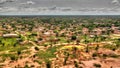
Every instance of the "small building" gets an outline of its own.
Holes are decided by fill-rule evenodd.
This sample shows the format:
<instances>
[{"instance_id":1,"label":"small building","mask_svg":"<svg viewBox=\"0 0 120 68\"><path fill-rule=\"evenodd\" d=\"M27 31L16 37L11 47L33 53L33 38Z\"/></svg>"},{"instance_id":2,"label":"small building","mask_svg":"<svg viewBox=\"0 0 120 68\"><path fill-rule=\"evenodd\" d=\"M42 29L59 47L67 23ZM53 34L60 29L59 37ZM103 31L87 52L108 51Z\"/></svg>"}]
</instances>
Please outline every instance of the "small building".
<instances>
[{"instance_id":1,"label":"small building","mask_svg":"<svg viewBox=\"0 0 120 68\"><path fill-rule=\"evenodd\" d=\"M97 28L93 29L92 33L95 35L99 35L102 34L102 30L100 28Z\"/></svg>"},{"instance_id":2,"label":"small building","mask_svg":"<svg viewBox=\"0 0 120 68\"><path fill-rule=\"evenodd\" d=\"M16 34L3 34L3 37L12 38L10 37L15 37L16 38L20 36Z\"/></svg>"},{"instance_id":3,"label":"small building","mask_svg":"<svg viewBox=\"0 0 120 68\"><path fill-rule=\"evenodd\" d=\"M87 28L83 28L82 31L83 34L89 34L89 29Z\"/></svg>"},{"instance_id":4,"label":"small building","mask_svg":"<svg viewBox=\"0 0 120 68\"><path fill-rule=\"evenodd\" d=\"M120 33L119 27L116 27L113 23L111 27L111 28L113 31L113 33L118 34Z\"/></svg>"}]
</instances>

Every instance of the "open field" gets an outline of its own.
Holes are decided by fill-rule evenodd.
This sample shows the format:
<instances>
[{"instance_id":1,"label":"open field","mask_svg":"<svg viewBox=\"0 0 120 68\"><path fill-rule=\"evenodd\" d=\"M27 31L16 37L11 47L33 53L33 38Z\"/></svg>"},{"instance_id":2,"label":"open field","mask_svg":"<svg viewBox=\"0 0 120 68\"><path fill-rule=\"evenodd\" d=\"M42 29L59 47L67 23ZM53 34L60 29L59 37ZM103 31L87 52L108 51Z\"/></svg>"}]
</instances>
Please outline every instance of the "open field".
<instances>
[{"instance_id":1,"label":"open field","mask_svg":"<svg viewBox=\"0 0 120 68\"><path fill-rule=\"evenodd\" d=\"M92 17L42 17L14 17L10 16L12 17L0 17L0 68L120 68L120 20L118 16L117 18L111 17Z\"/></svg>"}]
</instances>

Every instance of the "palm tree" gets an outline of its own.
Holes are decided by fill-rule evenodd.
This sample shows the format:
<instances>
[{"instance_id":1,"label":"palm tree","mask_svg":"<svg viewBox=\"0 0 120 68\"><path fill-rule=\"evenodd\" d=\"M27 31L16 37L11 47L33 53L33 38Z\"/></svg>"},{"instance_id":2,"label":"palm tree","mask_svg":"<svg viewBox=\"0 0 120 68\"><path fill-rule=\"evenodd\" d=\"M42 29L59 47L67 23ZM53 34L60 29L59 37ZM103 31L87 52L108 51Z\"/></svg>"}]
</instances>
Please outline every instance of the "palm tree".
<instances>
[{"instance_id":1,"label":"palm tree","mask_svg":"<svg viewBox=\"0 0 120 68\"><path fill-rule=\"evenodd\" d=\"M68 59L70 54L67 52L65 52L65 54L64 63L63 63L65 66Z\"/></svg>"}]
</instances>

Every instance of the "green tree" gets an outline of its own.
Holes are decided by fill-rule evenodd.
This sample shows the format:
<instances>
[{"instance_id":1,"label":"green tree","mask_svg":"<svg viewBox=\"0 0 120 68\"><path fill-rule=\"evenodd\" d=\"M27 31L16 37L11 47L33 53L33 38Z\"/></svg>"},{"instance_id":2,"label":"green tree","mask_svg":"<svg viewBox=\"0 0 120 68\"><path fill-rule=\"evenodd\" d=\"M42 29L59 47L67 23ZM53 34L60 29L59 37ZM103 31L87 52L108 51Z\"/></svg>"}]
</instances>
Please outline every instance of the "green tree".
<instances>
[{"instance_id":1,"label":"green tree","mask_svg":"<svg viewBox=\"0 0 120 68\"><path fill-rule=\"evenodd\" d=\"M76 40L77 38L74 34L71 38L71 40Z\"/></svg>"}]
</instances>

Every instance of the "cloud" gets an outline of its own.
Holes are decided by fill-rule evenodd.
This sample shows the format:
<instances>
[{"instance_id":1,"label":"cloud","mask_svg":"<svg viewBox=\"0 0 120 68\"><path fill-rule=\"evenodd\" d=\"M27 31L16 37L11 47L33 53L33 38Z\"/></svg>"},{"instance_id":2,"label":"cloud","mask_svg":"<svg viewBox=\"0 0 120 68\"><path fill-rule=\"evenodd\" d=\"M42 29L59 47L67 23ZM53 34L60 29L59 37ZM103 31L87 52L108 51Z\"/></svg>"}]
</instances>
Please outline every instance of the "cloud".
<instances>
[{"instance_id":1,"label":"cloud","mask_svg":"<svg viewBox=\"0 0 120 68\"><path fill-rule=\"evenodd\" d=\"M16 0L6 0L6 2L14 2L18 0Z\"/></svg>"},{"instance_id":2,"label":"cloud","mask_svg":"<svg viewBox=\"0 0 120 68\"><path fill-rule=\"evenodd\" d=\"M0 0L0 4L4 4L6 1L7 0Z\"/></svg>"},{"instance_id":3,"label":"cloud","mask_svg":"<svg viewBox=\"0 0 120 68\"><path fill-rule=\"evenodd\" d=\"M0 4L3 4L7 2L13 2L18 0L0 0Z\"/></svg>"},{"instance_id":4,"label":"cloud","mask_svg":"<svg viewBox=\"0 0 120 68\"><path fill-rule=\"evenodd\" d=\"M27 1L27 4L31 5L36 3L32 1Z\"/></svg>"},{"instance_id":5,"label":"cloud","mask_svg":"<svg viewBox=\"0 0 120 68\"><path fill-rule=\"evenodd\" d=\"M120 4L118 0L113 0L112 3L112 4L116 5Z\"/></svg>"},{"instance_id":6,"label":"cloud","mask_svg":"<svg viewBox=\"0 0 120 68\"><path fill-rule=\"evenodd\" d=\"M36 3L32 1L28 1L24 3L21 3L21 5L32 5Z\"/></svg>"},{"instance_id":7,"label":"cloud","mask_svg":"<svg viewBox=\"0 0 120 68\"><path fill-rule=\"evenodd\" d=\"M114 6L115 7L111 8L112 11L116 11L118 8L119 10L120 4L119 0L113 0L112 3Z\"/></svg>"},{"instance_id":8,"label":"cloud","mask_svg":"<svg viewBox=\"0 0 120 68\"><path fill-rule=\"evenodd\" d=\"M35 0L36 1L32 0L26 0L22 1L19 1L12 4L10 3L9 5L8 3L4 5L1 4L0 7L0 14L3 13L9 13L7 14L11 13L15 14L14 13L18 14L16 13L22 13L20 14L25 13L29 13L33 14L31 13L36 14L34 13L38 14L36 13L43 14L41 13L46 14L48 13L49 15L49 13L54 14L54 13L57 14L61 13L62 14L68 14L66 13L74 14L74 12L78 13L78 14L82 13L80 14L85 13L93 13L93 15L95 11L96 14L99 13L97 14L101 13L105 13L109 12L112 13L114 12L119 13L115 11L119 11L120 13L120 8L117 7L120 7L120 1L118 0L111 0L113 1L109 0L109 3L112 7L107 8L109 7L99 7L101 8L93 7L89 8L91 7L85 7L81 8L83 7L77 8L76 8L69 6L65 6L63 5L62 7L57 4L56 5L58 6L54 6L54 4L50 6L43 6L42 8L41 4L36 7L34 7L38 4L40 4ZM15 0L0 0L0 3L13 2L17 0ZM111 5L110 3L111 1ZM44 5L46 5L45 3ZM17 6L14 6L15 5Z\"/></svg>"}]
</instances>

